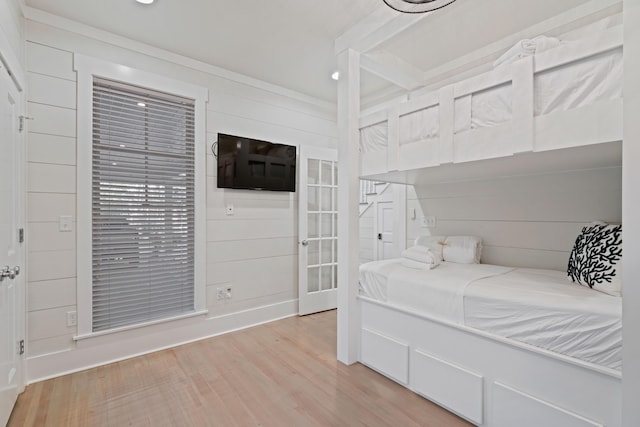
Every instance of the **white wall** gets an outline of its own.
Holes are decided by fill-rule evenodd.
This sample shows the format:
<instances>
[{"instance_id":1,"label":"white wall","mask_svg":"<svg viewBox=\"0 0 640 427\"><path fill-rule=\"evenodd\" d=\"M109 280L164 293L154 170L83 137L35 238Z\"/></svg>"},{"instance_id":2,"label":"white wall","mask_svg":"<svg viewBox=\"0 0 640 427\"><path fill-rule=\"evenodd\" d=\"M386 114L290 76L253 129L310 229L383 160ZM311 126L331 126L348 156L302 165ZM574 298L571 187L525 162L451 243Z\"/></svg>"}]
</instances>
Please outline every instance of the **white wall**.
<instances>
[{"instance_id":1,"label":"white wall","mask_svg":"<svg viewBox=\"0 0 640 427\"><path fill-rule=\"evenodd\" d=\"M28 260L27 348L29 381L163 347L259 322L297 313L297 193L245 191L216 189L215 160L209 148L220 132L264 139L285 144L336 147L335 112L321 103L315 104L222 78L208 72L187 67L31 21L26 21L26 66L28 77L28 115L35 119L29 123L28 146L28 221L27 240ZM210 90L207 111L207 258L206 285L209 316L135 331L93 342L74 342L75 327L66 327L66 312L76 310L76 286L89 286L76 281L76 232L58 232L59 215L76 216L76 79L72 62L74 53L80 53L204 86ZM220 301L216 299L216 287L228 285L233 287L233 299ZM234 205L235 215L226 217L225 206Z\"/></svg>"},{"instance_id":2,"label":"white wall","mask_svg":"<svg viewBox=\"0 0 640 427\"><path fill-rule=\"evenodd\" d=\"M483 248L482 263L565 270L570 252L576 237L583 226L594 220L621 223L621 167L610 168L530 176L500 178L481 181L452 183L415 187L415 191L409 191L408 202L407 237L409 245L419 234L446 235L476 235L483 238ZM437 226L431 229L420 227L420 215L436 216ZM417 212L416 219L410 219L413 207Z\"/></svg>"},{"instance_id":3,"label":"white wall","mask_svg":"<svg viewBox=\"0 0 640 427\"><path fill-rule=\"evenodd\" d=\"M640 278L640 225L640 146L638 142L640 138L640 98L640 49L640 3L636 0L625 0L624 5L624 127L623 160L623 252L625 259L623 275L624 288L623 309L623 425L629 427L640 425L640 410L638 406L638 396L640 396L640 288L637 284Z\"/></svg>"},{"instance_id":4,"label":"white wall","mask_svg":"<svg viewBox=\"0 0 640 427\"><path fill-rule=\"evenodd\" d=\"M21 18L19 4L19 0L0 0L0 30L6 38L7 46L20 60L22 57L22 29L20 24ZM4 56L7 52L1 51Z\"/></svg>"}]
</instances>

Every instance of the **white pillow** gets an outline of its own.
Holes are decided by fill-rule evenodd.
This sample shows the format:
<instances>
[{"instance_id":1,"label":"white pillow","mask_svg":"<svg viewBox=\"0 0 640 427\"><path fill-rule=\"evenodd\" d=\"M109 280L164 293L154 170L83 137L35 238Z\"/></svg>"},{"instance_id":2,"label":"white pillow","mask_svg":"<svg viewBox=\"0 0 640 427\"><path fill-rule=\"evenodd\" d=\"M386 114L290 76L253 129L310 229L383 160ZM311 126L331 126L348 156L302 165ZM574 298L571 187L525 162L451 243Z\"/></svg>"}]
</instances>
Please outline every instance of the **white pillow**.
<instances>
[{"instance_id":1,"label":"white pillow","mask_svg":"<svg viewBox=\"0 0 640 427\"><path fill-rule=\"evenodd\" d=\"M443 247L446 237L447 236L434 236L422 235L424 236L419 236L415 239L414 244L416 246L423 246L428 248L433 254L439 258L439 262L443 260Z\"/></svg>"},{"instance_id":2,"label":"white pillow","mask_svg":"<svg viewBox=\"0 0 640 427\"><path fill-rule=\"evenodd\" d=\"M482 248L482 238L475 236L430 236L424 235L416 238L413 245L426 247L435 255L439 255L442 261L457 263L480 263Z\"/></svg>"},{"instance_id":3,"label":"white pillow","mask_svg":"<svg viewBox=\"0 0 640 427\"><path fill-rule=\"evenodd\" d=\"M465 264L479 264L482 250L482 241L480 237L474 236L450 236L445 239L443 250L443 257L444 261L449 262Z\"/></svg>"}]
</instances>

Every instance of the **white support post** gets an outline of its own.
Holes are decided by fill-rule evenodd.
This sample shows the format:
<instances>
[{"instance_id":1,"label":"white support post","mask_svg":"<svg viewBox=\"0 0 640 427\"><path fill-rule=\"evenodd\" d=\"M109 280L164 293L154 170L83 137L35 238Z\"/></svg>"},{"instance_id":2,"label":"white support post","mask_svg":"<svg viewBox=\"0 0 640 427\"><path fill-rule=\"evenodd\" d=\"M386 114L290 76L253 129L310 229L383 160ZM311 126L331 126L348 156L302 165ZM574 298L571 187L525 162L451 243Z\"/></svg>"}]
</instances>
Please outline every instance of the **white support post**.
<instances>
[{"instance_id":1,"label":"white support post","mask_svg":"<svg viewBox=\"0 0 640 427\"><path fill-rule=\"evenodd\" d=\"M397 171L399 168L399 152L400 148L399 143L399 112L397 108L391 107L388 112L388 124L387 135L388 139L387 148L387 171Z\"/></svg>"},{"instance_id":2,"label":"white support post","mask_svg":"<svg viewBox=\"0 0 640 427\"><path fill-rule=\"evenodd\" d=\"M635 285L640 277L640 265L637 261L640 257L640 192L640 169L637 164L640 157L640 120L640 81L637 77L640 71L640 4L637 0L624 0L624 24L624 123L622 193L623 253L626 261L623 268L624 295L622 299L623 309L623 347L622 384L623 388L622 419L624 427L640 426L640 411L638 407L638 397L640 393L640 287Z\"/></svg>"},{"instance_id":3,"label":"white support post","mask_svg":"<svg viewBox=\"0 0 640 427\"><path fill-rule=\"evenodd\" d=\"M455 106L454 89L453 84L442 88L438 91L439 99L439 109L440 131L439 142L438 163L443 164L453 162L453 158L455 118ZM470 117L470 109L469 114Z\"/></svg>"},{"instance_id":4,"label":"white support post","mask_svg":"<svg viewBox=\"0 0 640 427\"><path fill-rule=\"evenodd\" d=\"M359 340L360 318L358 301L359 231L359 130L360 94L360 53L347 49L338 54L340 77L338 84L338 134L339 138L338 157L338 272L337 359L344 364L352 364L359 360Z\"/></svg>"},{"instance_id":5,"label":"white support post","mask_svg":"<svg viewBox=\"0 0 640 427\"><path fill-rule=\"evenodd\" d=\"M512 66L513 71L512 92L512 128L515 153L534 151L534 67L534 61L533 56L515 62Z\"/></svg>"}]
</instances>

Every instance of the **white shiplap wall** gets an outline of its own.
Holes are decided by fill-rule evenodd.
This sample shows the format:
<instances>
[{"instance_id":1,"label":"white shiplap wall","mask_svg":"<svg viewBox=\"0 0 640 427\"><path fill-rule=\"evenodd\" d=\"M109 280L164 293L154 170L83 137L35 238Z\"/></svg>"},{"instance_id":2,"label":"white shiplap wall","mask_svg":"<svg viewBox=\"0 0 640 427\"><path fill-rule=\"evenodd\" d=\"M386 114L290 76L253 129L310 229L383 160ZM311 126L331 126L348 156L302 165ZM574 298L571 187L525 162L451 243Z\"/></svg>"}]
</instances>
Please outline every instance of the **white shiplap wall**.
<instances>
[{"instance_id":1,"label":"white shiplap wall","mask_svg":"<svg viewBox=\"0 0 640 427\"><path fill-rule=\"evenodd\" d=\"M335 112L321 103L304 102L304 97L294 98L219 77L206 71L189 68L38 23L26 21L26 66L29 84L27 114L35 119L29 123L27 176L28 226L27 236L28 332L29 381L104 362L73 340L75 327L66 327L66 312L76 310L76 286L87 286L76 282L76 232L59 232L58 221L61 215L72 215L75 230L76 206L76 77L73 71L73 53L80 53L204 86L209 89L209 103L207 107L207 257L206 276L208 317L191 321L200 335L206 335L297 312L297 193L244 191L217 189L215 160L209 148L219 132L235 134L287 144L336 147ZM219 301L216 297L216 287L232 285L233 299ZM144 352L165 344L148 343L130 351ZM227 216L224 209L233 204L235 215ZM143 330L134 337L139 341L146 340ZM251 311L269 313L263 316L251 315Z\"/></svg>"},{"instance_id":2,"label":"white shiplap wall","mask_svg":"<svg viewBox=\"0 0 640 427\"><path fill-rule=\"evenodd\" d=\"M1 53L8 59L7 56L11 55L20 62L22 59L22 29L20 25L21 19L19 0L0 0L0 47L2 47ZM18 65L11 63L10 66Z\"/></svg>"},{"instance_id":3,"label":"white shiplap wall","mask_svg":"<svg viewBox=\"0 0 640 427\"><path fill-rule=\"evenodd\" d=\"M621 167L565 172L533 176L510 177L471 182L464 182L419 186L409 191L407 211L409 215L414 207L418 213L416 220L407 219L407 236L409 245L419 234L446 235L476 235L483 238L483 263L561 270L566 269L568 257L576 237L583 226L595 219L617 224L621 222ZM421 228L419 219L421 215L436 216L437 226L432 229Z\"/></svg>"}]
</instances>

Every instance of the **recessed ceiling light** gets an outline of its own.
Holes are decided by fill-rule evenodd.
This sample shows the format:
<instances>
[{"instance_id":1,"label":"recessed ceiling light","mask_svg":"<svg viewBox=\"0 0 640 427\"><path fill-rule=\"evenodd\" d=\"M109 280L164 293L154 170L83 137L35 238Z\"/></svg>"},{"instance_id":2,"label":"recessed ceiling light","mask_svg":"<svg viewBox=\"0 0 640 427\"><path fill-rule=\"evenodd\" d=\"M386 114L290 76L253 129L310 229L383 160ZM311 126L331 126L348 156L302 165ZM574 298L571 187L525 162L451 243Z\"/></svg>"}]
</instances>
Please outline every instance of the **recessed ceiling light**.
<instances>
[{"instance_id":1,"label":"recessed ceiling light","mask_svg":"<svg viewBox=\"0 0 640 427\"><path fill-rule=\"evenodd\" d=\"M142 4L150 4L154 2L154 0L135 0L138 2Z\"/></svg>"},{"instance_id":2,"label":"recessed ceiling light","mask_svg":"<svg viewBox=\"0 0 640 427\"><path fill-rule=\"evenodd\" d=\"M146 107L146 104L143 102L138 102L137 105L141 107Z\"/></svg>"},{"instance_id":3,"label":"recessed ceiling light","mask_svg":"<svg viewBox=\"0 0 640 427\"><path fill-rule=\"evenodd\" d=\"M336 71L332 73L331 76L332 79L337 81L338 79L339 81L339 73L340 75L339 71Z\"/></svg>"}]
</instances>

